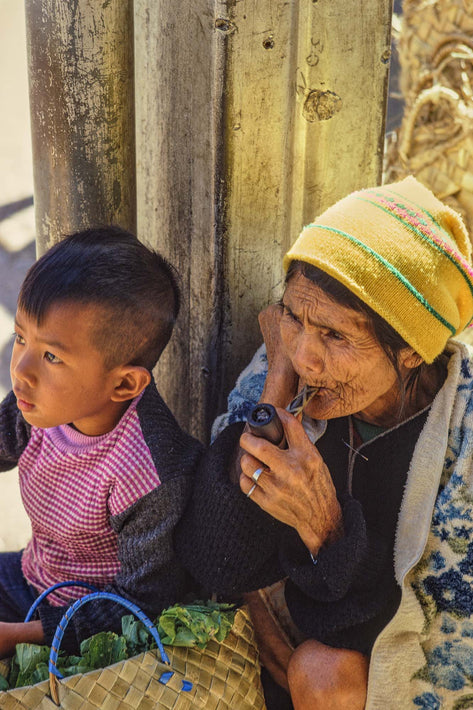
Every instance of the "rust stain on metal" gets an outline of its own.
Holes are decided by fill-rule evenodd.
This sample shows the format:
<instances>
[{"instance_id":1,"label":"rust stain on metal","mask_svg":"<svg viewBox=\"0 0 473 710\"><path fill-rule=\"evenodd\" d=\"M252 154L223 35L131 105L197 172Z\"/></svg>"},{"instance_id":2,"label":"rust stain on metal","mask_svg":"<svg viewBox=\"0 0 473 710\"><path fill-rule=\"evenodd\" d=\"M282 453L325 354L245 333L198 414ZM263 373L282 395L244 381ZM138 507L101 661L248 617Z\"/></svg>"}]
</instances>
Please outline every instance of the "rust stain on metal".
<instances>
[{"instance_id":1,"label":"rust stain on metal","mask_svg":"<svg viewBox=\"0 0 473 710\"><path fill-rule=\"evenodd\" d=\"M312 122L328 120L341 110L342 104L342 98L332 91L322 91L314 89L309 92L304 102L302 114L307 121Z\"/></svg>"}]
</instances>

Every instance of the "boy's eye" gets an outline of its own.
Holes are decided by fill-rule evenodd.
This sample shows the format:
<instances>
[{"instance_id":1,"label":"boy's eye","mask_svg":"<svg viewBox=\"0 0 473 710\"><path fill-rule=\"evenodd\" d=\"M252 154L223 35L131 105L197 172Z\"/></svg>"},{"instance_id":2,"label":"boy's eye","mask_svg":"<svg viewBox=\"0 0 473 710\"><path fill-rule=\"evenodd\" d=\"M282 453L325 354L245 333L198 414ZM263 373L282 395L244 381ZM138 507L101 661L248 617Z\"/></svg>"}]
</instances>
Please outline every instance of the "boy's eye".
<instances>
[{"instance_id":1,"label":"boy's eye","mask_svg":"<svg viewBox=\"0 0 473 710\"><path fill-rule=\"evenodd\" d=\"M24 338L19 334L15 332L14 333L15 343L18 344L23 345L25 342Z\"/></svg>"},{"instance_id":2,"label":"boy's eye","mask_svg":"<svg viewBox=\"0 0 473 710\"><path fill-rule=\"evenodd\" d=\"M49 362L55 364L62 362L59 358L52 353L48 351L47 350L44 354L44 358Z\"/></svg>"}]
</instances>

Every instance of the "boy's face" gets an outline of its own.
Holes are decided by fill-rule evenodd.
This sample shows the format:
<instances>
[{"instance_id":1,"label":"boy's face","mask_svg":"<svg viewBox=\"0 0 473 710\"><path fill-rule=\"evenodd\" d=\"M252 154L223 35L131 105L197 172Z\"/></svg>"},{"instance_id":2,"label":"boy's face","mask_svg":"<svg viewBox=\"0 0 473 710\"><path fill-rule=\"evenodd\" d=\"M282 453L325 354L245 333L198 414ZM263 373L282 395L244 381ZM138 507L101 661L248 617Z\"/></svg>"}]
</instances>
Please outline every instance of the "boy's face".
<instances>
[{"instance_id":1,"label":"boy's face","mask_svg":"<svg viewBox=\"0 0 473 710\"><path fill-rule=\"evenodd\" d=\"M15 320L15 337L10 368L13 389L18 406L27 422L37 427L48 428L63 424L71 424L81 432L90 436L98 436L111 430L118 422L127 403L113 400L115 390L120 382L120 366L106 371L103 355L92 344L91 333L97 317L97 310L94 306L71 303L57 303L50 307L41 325L18 308Z\"/></svg>"}]
</instances>

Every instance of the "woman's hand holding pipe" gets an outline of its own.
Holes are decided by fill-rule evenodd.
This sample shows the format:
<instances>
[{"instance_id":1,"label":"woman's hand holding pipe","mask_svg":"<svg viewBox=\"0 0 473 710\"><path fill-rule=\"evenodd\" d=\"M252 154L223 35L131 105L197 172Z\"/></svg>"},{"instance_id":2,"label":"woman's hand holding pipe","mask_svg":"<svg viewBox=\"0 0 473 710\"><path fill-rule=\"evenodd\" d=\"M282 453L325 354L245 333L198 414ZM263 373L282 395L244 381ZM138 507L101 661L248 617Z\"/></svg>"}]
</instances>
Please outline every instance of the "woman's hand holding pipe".
<instances>
[{"instance_id":1,"label":"woman's hand holding pipe","mask_svg":"<svg viewBox=\"0 0 473 710\"><path fill-rule=\"evenodd\" d=\"M285 429L288 449L282 450L265 440L244 431L240 439L240 445L245 451L241 458L240 488L246 495L254 484L252 477L255 471L263 465L264 471L258 478L257 485L251 495L251 500L276 519L296 529L303 542L311 553L316 556L322 546L332 543L343 535L343 526L341 510L329 471L317 449L309 440L300 422L287 412L278 408L277 410Z\"/></svg>"},{"instance_id":2,"label":"woman's hand holding pipe","mask_svg":"<svg viewBox=\"0 0 473 710\"><path fill-rule=\"evenodd\" d=\"M281 342L280 331L280 323L282 315L282 305L272 304L261 311L258 318L261 331L265 343L268 363L268 372L260 401L283 407L287 406L296 394L298 389L298 377L293 368L290 360L287 356ZM240 470L241 448L236 453L228 478L237 485L241 474Z\"/></svg>"}]
</instances>

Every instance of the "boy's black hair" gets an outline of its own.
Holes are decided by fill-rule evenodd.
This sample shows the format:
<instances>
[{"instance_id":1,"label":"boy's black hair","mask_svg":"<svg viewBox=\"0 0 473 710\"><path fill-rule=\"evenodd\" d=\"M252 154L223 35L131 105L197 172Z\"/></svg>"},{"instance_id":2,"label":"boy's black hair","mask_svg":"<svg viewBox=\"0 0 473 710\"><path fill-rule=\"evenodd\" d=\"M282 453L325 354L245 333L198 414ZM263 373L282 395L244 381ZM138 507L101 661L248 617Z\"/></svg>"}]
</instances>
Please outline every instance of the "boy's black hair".
<instances>
[{"instance_id":1,"label":"boy's black hair","mask_svg":"<svg viewBox=\"0 0 473 710\"><path fill-rule=\"evenodd\" d=\"M152 370L169 340L180 307L180 294L175 269L162 256L148 248L132 234L117 226L106 226L86 230L69 235L46 252L28 271L18 296L18 306L29 316L41 323L51 306L61 302L98 306L98 317L92 327L92 344L104 355L105 365L109 369L121 364L139 365Z\"/></svg>"}]
</instances>

